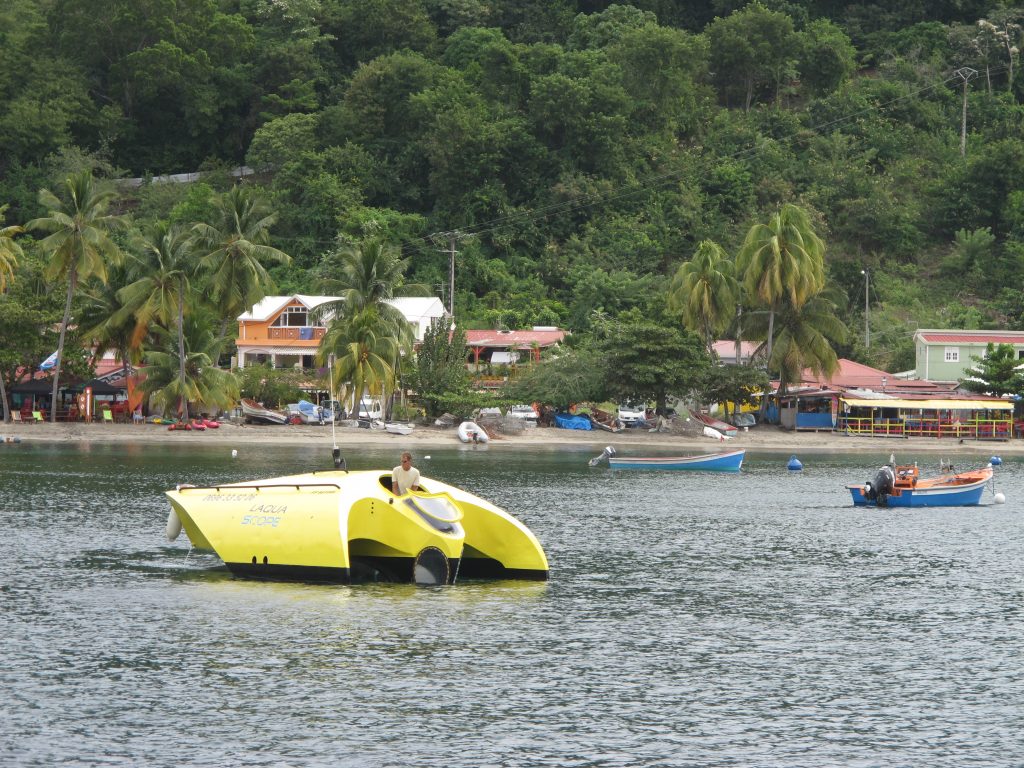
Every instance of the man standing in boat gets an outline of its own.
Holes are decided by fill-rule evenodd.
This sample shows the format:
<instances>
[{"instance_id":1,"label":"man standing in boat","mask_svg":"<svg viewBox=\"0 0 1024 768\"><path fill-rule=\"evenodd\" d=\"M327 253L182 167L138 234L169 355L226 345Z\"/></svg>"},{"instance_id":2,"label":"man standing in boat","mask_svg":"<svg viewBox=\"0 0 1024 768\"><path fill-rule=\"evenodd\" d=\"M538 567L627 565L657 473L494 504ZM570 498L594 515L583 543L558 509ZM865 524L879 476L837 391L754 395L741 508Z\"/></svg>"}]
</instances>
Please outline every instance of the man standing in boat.
<instances>
[{"instance_id":1,"label":"man standing in boat","mask_svg":"<svg viewBox=\"0 0 1024 768\"><path fill-rule=\"evenodd\" d=\"M412 466L412 458L410 452L403 452L401 455L401 461L400 465L393 468L392 479L392 484L393 492L397 495L403 495L407 493L411 490L420 490L419 484L420 474L418 470Z\"/></svg>"}]
</instances>

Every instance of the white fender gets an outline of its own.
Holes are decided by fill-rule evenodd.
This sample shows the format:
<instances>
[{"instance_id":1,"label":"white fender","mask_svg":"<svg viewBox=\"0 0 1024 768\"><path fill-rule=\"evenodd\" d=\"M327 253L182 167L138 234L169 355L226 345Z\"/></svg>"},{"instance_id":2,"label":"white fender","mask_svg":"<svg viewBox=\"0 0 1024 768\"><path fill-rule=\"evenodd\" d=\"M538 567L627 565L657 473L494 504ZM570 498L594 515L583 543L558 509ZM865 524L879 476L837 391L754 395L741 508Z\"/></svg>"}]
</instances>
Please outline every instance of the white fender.
<instances>
[{"instance_id":1,"label":"white fender","mask_svg":"<svg viewBox=\"0 0 1024 768\"><path fill-rule=\"evenodd\" d=\"M166 528L166 532L167 540L172 542L175 541L180 534L182 529L182 524L175 510L172 508L169 513Z\"/></svg>"}]
</instances>

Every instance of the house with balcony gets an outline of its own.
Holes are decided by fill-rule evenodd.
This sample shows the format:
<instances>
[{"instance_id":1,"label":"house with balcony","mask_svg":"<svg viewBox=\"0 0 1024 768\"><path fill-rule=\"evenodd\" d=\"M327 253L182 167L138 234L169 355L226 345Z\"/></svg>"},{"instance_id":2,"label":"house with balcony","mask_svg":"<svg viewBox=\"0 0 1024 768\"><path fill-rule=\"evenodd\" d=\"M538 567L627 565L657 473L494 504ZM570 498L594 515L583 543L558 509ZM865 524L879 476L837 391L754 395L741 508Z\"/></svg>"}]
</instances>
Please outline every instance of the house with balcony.
<instances>
[{"instance_id":1,"label":"house with balcony","mask_svg":"<svg viewBox=\"0 0 1024 768\"><path fill-rule=\"evenodd\" d=\"M1024 331L983 331L920 329L914 333L915 353L915 376L919 379L938 382L958 382L970 375L965 370L976 365L972 357L984 358L988 344L1009 344L1014 348L1017 358L1024 363Z\"/></svg>"},{"instance_id":2,"label":"house with balcony","mask_svg":"<svg viewBox=\"0 0 1024 768\"><path fill-rule=\"evenodd\" d=\"M321 339L326 331L326 319L314 320L315 310L326 302L339 301L341 297L300 295L286 296L267 296L238 318L238 331L236 342L238 354L235 367L267 363L276 368L298 367L311 368L315 366L314 357ZM413 328L416 341L422 341L424 334L434 320L446 316L446 311L437 297L399 297L387 302L400 311Z\"/></svg>"}]
</instances>

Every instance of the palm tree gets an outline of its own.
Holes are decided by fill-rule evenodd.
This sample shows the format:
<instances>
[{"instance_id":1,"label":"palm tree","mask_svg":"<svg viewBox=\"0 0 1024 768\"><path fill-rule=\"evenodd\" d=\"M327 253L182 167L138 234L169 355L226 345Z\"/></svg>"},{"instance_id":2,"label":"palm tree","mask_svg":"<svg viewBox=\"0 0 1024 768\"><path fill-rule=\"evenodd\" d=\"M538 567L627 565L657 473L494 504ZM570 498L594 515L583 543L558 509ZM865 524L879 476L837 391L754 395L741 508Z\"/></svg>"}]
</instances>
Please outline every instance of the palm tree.
<instances>
[{"instance_id":1,"label":"palm tree","mask_svg":"<svg viewBox=\"0 0 1024 768\"><path fill-rule=\"evenodd\" d=\"M219 196L216 202L214 223L199 223L194 225L193 230L200 253L199 266L209 273L212 295L221 317L221 327L218 341L223 342L229 322L247 310L264 297L274 284L263 262L287 264L292 260L287 254L269 245L270 227L276 222L276 215L265 200L247 188L237 186Z\"/></svg>"},{"instance_id":2,"label":"palm tree","mask_svg":"<svg viewBox=\"0 0 1024 768\"><path fill-rule=\"evenodd\" d=\"M14 241L14 237L24 231L22 227L13 225L5 227L0 227L0 293L5 293L8 282L14 280L14 270L17 266L17 260L22 254L20 246ZM0 209L0 225L3 223L7 205L2 205Z\"/></svg>"},{"instance_id":3,"label":"palm tree","mask_svg":"<svg viewBox=\"0 0 1024 768\"><path fill-rule=\"evenodd\" d=\"M403 284L403 277L408 262L402 259L398 249L377 237L343 249L337 254L340 260L340 277L325 282L325 288L341 295L339 300L317 306L315 317L329 318L329 326L318 351L318 359L325 361L333 349L338 347L337 339L374 339L374 347L386 337L392 341L393 353L388 363L391 372L387 375L376 375L370 378L380 381L381 393L386 400L393 390L402 353L410 355L415 337L414 330L401 311L388 302L397 296L424 295L429 293L428 287L418 284ZM342 369L355 371L356 368L340 366L335 370L336 378ZM362 390L356 388L356 402L362 395ZM367 324L372 322L378 326L371 330ZM338 381L357 384L342 377Z\"/></svg>"},{"instance_id":4,"label":"palm tree","mask_svg":"<svg viewBox=\"0 0 1024 768\"><path fill-rule=\"evenodd\" d=\"M94 359L99 359L109 350L113 350L121 361L124 380L127 386L130 364L141 362L142 344L136 333L135 317L125 315L125 306L118 296L118 292L127 280L123 268L119 266L110 271L107 284L92 282L83 292L84 300L78 319L84 335L94 346Z\"/></svg>"},{"instance_id":5,"label":"palm tree","mask_svg":"<svg viewBox=\"0 0 1024 768\"><path fill-rule=\"evenodd\" d=\"M792 382L799 381L804 370L809 370L819 376L828 378L838 370L838 360L832 344L845 342L847 329L842 320L837 316L838 294L833 291L826 290L809 298L798 308L791 304L780 309L777 319L778 333L772 354L768 361L770 369L779 371L779 394L784 393Z\"/></svg>"},{"instance_id":6,"label":"palm tree","mask_svg":"<svg viewBox=\"0 0 1024 768\"><path fill-rule=\"evenodd\" d=\"M139 339L155 320L169 327L173 323L177 331L180 391L185 392L185 362L184 322L186 301L189 294L194 267L192 243L188 233L180 227L163 222L155 224L147 237L138 241L143 255L139 263L141 276L118 292L118 298L125 304L120 316L134 315L136 325L135 338ZM188 421L188 400L182 400L179 410L184 421Z\"/></svg>"},{"instance_id":7,"label":"palm tree","mask_svg":"<svg viewBox=\"0 0 1024 768\"><path fill-rule=\"evenodd\" d=\"M691 260L681 265L670 283L668 299L669 310L681 315L685 327L699 334L704 340L709 353L714 357L714 341L717 335L728 327L734 311L738 289L733 266L724 250L713 241L704 240L699 245Z\"/></svg>"},{"instance_id":8,"label":"palm tree","mask_svg":"<svg viewBox=\"0 0 1024 768\"><path fill-rule=\"evenodd\" d=\"M399 341L388 324L382 320L376 308L371 307L354 316L347 316L344 320L331 323L322 339L316 356L322 365L333 355L334 384L340 393L339 397L344 400L351 396L354 410L358 413L358 405L364 391L373 396L389 393L394 390L399 350Z\"/></svg>"},{"instance_id":9,"label":"palm tree","mask_svg":"<svg viewBox=\"0 0 1024 768\"><path fill-rule=\"evenodd\" d=\"M737 255L736 269L748 297L766 307L769 313L767 336L767 353L769 362L772 358L775 314L787 303L797 310L810 298L823 289L825 280L824 265L825 244L813 231L808 213L798 206L786 204L765 224L755 224L748 233Z\"/></svg>"},{"instance_id":10,"label":"palm tree","mask_svg":"<svg viewBox=\"0 0 1024 768\"><path fill-rule=\"evenodd\" d=\"M108 206L115 195L112 190L100 187L87 170L67 178L65 185L68 198L66 204L46 188L39 192L39 202L50 211L48 216L34 219L26 224L27 230L40 230L51 233L39 243L43 251L50 254L50 261L46 273L47 279L67 281L67 295L58 344L51 403L51 422L56 422L57 398L65 338L71 314L72 300L79 281L94 277L101 282L107 282L107 265L119 263L122 253L110 236L112 232L127 225L124 217L107 213Z\"/></svg>"},{"instance_id":11,"label":"palm tree","mask_svg":"<svg viewBox=\"0 0 1024 768\"><path fill-rule=\"evenodd\" d=\"M217 368L215 358L219 353L220 343L214 336L210 327L212 318L188 317L183 324L183 334L177 334L179 341L183 335L184 343L174 343L171 333L159 326L154 328L154 335L160 348L146 352L147 376L139 387L146 396L153 395L156 403L167 413L174 410L181 403L195 402L201 411L204 407L211 411L232 407L239 395L239 382L234 373ZM184 347L184 355L179 352Z\"/></svg>"}]
</instances>

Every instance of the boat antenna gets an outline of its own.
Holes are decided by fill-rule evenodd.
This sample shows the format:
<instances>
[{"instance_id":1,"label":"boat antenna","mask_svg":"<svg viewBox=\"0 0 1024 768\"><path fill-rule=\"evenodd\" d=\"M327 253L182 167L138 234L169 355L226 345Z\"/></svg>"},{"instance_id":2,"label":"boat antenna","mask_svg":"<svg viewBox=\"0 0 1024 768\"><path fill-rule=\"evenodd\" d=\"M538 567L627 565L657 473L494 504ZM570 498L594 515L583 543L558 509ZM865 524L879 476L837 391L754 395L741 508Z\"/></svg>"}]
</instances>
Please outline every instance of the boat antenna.
<instances>
[{"instance_id":1,"label":"boat antenna","mask_svg":"<svg viewBox=\"0 0 1024 768\"><path fill-rule=\"evenodd\" d=\"M347 470L345 459L341 456L341 452L336 439L336 425L338 414L334 411L338 402L335 397L333 385L334 384L333 371L333 353L328 357L329 379L329 392L331 397L332 413L332 418L331 422L332 430L332 456L335 468Z\"/></svg>"}]
</instances>

